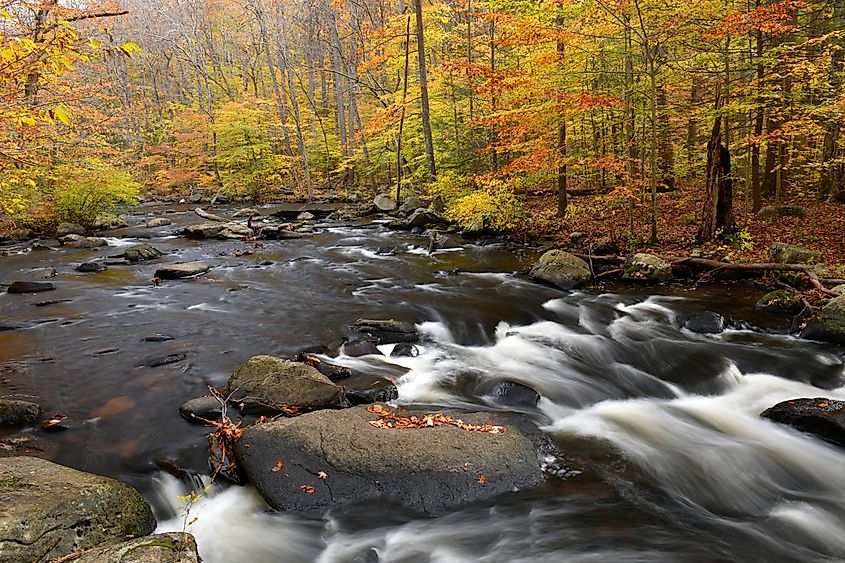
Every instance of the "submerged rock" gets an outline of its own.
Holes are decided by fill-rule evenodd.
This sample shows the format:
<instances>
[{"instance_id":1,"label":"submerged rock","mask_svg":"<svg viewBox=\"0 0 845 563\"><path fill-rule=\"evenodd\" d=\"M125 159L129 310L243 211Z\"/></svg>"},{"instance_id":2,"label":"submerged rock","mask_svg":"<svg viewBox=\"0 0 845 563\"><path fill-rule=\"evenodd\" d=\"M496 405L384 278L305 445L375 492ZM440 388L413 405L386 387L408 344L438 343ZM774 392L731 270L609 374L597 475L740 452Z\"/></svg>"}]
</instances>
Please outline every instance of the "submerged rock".
<instances>
[{"instance_id":1,"label":"submerged rock","mask_svg":"<svg viewBox=\"0 0 845 563\"><path fill-rule=\"evenodd\" d=\"M389 319L385 320L363 319L358 319L353 326L352 329L360 333L368 334L378 339L378 343L385 344L407 342L418 342L419 336L413 323Z\"/></svg>"},{"instance_id":2,"label":"submerged rock","mask_svg":"<svg viewBox=\"0 0 845 563\"><path fill-rule=\"evenodd\" d=\"M191 262L187 263L180 263L163 266L157 269L154 276L163 279L175 279L186 278L200 275L210 271L210 266L204 262Z\"/></svg>"},{"instance_id":3,"label":"submerged rock","mask_svg":"<svg viewBox=\"0 0 845 563\"><path fill-rule=\"evenodd\" d=\"M623 279L651 281L654 282L666 281L672 278L672 268L671 263L655 255L646 253L637 253L627 259L623 267Z\"/></svg>"},{"instance_id":4,"label":"submerged rock","mask_svg":"<svg viewBox=\"0 0 845 563\"><path fill-rule=\"evenodd\" d=\"M829 442L845 447L845 401L822 398L801 398L784 401L777 404L761 413L761 417L780 423L789 425L797 429L817 436Z\"/></svg>"},{"instance_id":5,"label":"submerged rock","mask_svg":"<svg viewBox=\"0 0 845 563\"><path fill-rule=\"evenodd\" d=\"M723 332L725 328L726 324L725 318L717 313L709 311L705 311L697 314L684 322L684 327L693 332L705 334L714 334Z\"/></svg>"},{"instance_id":6,"label":"submerged rock","mask_svg":"<svg viewBox=\"0 0 845 563\"><path fill-rule=\"evenodd\" d=\"M151 535L114 545L96 548L83 554L81 558L73 560L80 563L197 563L201 560L198 554L195 538L190 534L183 531Z\"/></svg>"},{"instance_id":7,"label":"submerged rock","mask_svg":"<svg viewBox=\"0 0 845 563\"><path fill-rule=\"evenodd\" d=\"M76 267L75 270L82 273L94 273L106 270L108 268L104 264L97 262L85 262Z\"/></svg>"},{"instance_id":8,"label":"submerged rock","mask_svg":"<svg viewBox=\"0 0 845 563\"><path fill-rule=\"evenodd\" d=\"M821 310L817 316L810 320L806 327L801 334L802 337L817 340L827 341L845 346L845 294L832 298Z\"/></svg>"},{"instance_id":9,"label":"submerged rock","mask_svg":"<svg viewBox=\"0 0 845 563\"><path fill-rule=\"evenodd\" d=\"M148 503L133 487L115 480L79 471L33 457L12 457L0 459L0 496L3 508L0 517L0 559L5 563L29 563L33 561L52 560L76 551L90 548L108 542L116 542L149 534L155 527L156 523Z\"/></svg>"},{"instance_id":10,"label":"submerged rock","mask_svg":"<svg viewBox=\"0 0 845 563\"><path fill-rule=\"evenodd\" d=\"M7 292L13 294L34 293L55 290L55 285L49 282L14 281L8 287Z\"/></svg>"},{"instance_id":11,"label":"submerged rock","mask_svg":"<svg viewBox=\"0 0 845 563\"><path fill-rule=\"evenodd\" d=\"M192 421L196 421L197 419L216 420L220 419L222 415L222 406L220 400L213 396L209 395L198 397L185 402L179 407L179 411L182 416L188 420Z\"/></svg>"},{"instance_id":12,"label":"submerged rock","mask_svg":"<svg viewBox=\"0 0 845 563\"><path fill-rule=\"evenodd\" d=\"M588 264L583 260L569 253L559 250L551 250L544 253L528 274L530 278L551 284L565 290L581 287L591 276Z\"/></svg>"},{"instance_id":13,"label":"submerged rock","mask_svg":"<svg viewBox=\"0 0 845 563\"><path fill-rule=\"evenodd\" d=\"M471 431L448 425L405 429L377 428L369 423L379 418L363 405L341 410L321 411L253 426L247 429L235 449L241 466L259 492L273 509L320 513L337 506L372 500L389 500L425 514L437 514L461 505L521 489L539 486L544 480L538 455L530 439L513 423L515 417L492 413L474 413L453 415L467 424L481 425L489 422L506 425L506 431L499 433ZM279 460L285 464L281 471L272 471ZM404 417L425 415L402 411Z\"/></svg>"},{"instance_id":14,"label":"submerged rock","mask_svg":"<svg viewBox=\"0 0 845 563\"><path fill-rule=\"evenodd\" d=\"M777 242L769 248L769 255L772 261L776 263L793 264L803 263L804 264L814 264L820 257L820 253L816 251L811 250L798 246Z\"/></svg>"},{"instance_id":15,"label":"submerged rock","mask_svg":"<svg viewBox=\"0 0 845 563\"><path fill-rule=\"evenodd\" d=\"M0 399L0 426L14 426L33 422L38 419L41 409L39 405L31 402L16 400Z\"/></svg>"},{"instance_id":16,"label":"submerged rock","mask_svg":"<svg viewBox=\"0 0 845 563\"><path fill-rule=\"evenodd\" d=\"M490 397L497 403L505 407L518 408L532 408L536 407L540 399L540 395L533 388L518 382L506 380L496 382L489 391Z\"/></svg>"},{"instance_id":17,"label":"submerged rock","mask_svg":"<svg viewBox=\"0 0 845 563\"><path fill-rule=\"evenodd\" d=\"M124 251L123 258L129 262L133 262L153 259L162 255L162 252L150 244L146 243L131 246Z\"/></svg>"},{"instance_id":18,"label":"submerged rock","mask_svg":"<svg viewBox=\"0 0 845 563\"><path fill-rule=\"evenodd\" d=\"M346 405L343 388L336 385L314 367L304 363L291 361L267 355L259 355L251 358L237 369L227 383L226 393L235 403L242 403L251 410L280 410L284 407L300 407L308 409L341 408Z\"/></svg>"}]
</instances>

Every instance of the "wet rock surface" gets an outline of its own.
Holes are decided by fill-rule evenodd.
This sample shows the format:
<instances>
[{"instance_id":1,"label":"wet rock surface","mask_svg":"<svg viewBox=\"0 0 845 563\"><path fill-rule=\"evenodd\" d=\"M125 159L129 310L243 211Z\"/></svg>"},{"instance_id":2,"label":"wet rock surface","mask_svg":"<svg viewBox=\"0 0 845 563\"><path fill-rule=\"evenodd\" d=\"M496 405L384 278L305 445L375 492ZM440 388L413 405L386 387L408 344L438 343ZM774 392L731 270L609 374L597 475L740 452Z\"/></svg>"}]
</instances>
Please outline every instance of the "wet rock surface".
<instances>
[{"instance_id":1,"label":"wet rock surface","mask_svg":"<svg viewBox=\"0 0 845 563\"><path fill-rule=\"evenodd\" d=\"M38 419L41 409L39 405L31 402L25 401L5 399L0 399L0 426L11 426L20 425L33 422Z\"/></svg>"},{"instance_id":2,"label":"wet rock surface","mask_svg":"<svg viewBox=\"0 0 845 563\"><path fill-rule=\"evenodd\" d=\"M13 294L34 293L55 290L55 284L48 282L13 281L8 287L7 292Z\"/></svg>"},{"instance_id":3,"label":"wet rock surface","mask_svg":"<svg viewBox=\"0 0 845 563\"><path fill-rule=\"evenodd\" d=\"M210 267L206 262L188 262L163 266L158 268L155 273L155 277L163 279L177 279L193 277L203 274L209 271Z\"/></svg>"},{"instance_id":4,"label":"wet rock surface","mask_svg":"<svg viewBox=\"0 0 845 563\"><path fill-rule=\"evenodd\" d=\"M589 266L585 261L569 253L559 250L551 250L544 253L528 274L530 278L551 284L565 290L574 289L582 286L591 277Z\"/></svg>"},{"instance_id":5,"label":"wet rock surface","mask_svg":"<svg viewBox=\"0 0 845 563\"><path fill-rule=\"evenodd\" d=\"M761 413L762 417L779 423L786 424L804 432L813 434L829 442L845 447L845 401L822 398L802 398L784 401L775 405Z\"/></svg>"},{"instance_id":6,"label":"wet rock surface","mask_svg":"<svg viewBox=\"0 0 845 563\"><path fill-rule=\"evenodd\" d=\"M197 552L196 539L189 533L174 532L170 533L151 535L110 546L100 547L84 553L80 558L74 560L83 563L199 563L201 560Z\"/></svg>"}]
</instances>

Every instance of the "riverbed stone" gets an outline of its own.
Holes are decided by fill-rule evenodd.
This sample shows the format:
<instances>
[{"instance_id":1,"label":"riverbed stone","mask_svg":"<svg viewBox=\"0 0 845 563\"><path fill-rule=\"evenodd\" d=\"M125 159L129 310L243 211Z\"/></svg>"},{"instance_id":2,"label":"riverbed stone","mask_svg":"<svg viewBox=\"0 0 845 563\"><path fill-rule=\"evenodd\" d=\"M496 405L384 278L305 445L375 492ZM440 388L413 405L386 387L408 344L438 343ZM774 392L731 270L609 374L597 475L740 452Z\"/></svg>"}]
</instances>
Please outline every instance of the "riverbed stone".
<instances>
[{"instance_id":1,"label":"riverbed stone","mask_svg":"<svg viewBox=\"0 0 845 563\"><path fill-rule=\"evenodd\" d=\"M315 219L316 217L313 213L306 211L302 211L304 212L299 213L296 218L297 221L310 221Z\"/></svg>"},{"instance_id":2,"label":"riverbed stone","mask_svg":"<svg viewBox=\"0 0 845 563\"><path fill-rule=\"evenodd\" d=\"M529 272L529 278L552 284L565 290L581 287L590 277L590 268L585 261L569 253L556 249L545 252Z\"/></svg>"},{"instance_id":3,"label":"riverbed stone","mask_svg":"<svg viewBox=\"0 0 845 563\"><path fill-rule=\"evenodd\" d=\"M707 334L715 334L723 332L726 326L726 319L721 315L711 311L705 311L696 314L685 321L684 328L696 333Z\"/></svg>"},{"instance_id":4,"label":"riverbed stone","mask_svg":"<svg viewBox=\"0 0 845 563\"><path fill-rule=\"evenodd\" d=\"M392 401L398 398L398 389L394 383L386 379L376 377L363 382L359 382L353 387L351 384L346 390L345 399L351 405L359 405L380 402L387 402Z\"/></svg>"},{"instance_id":5,"label":"riverbed stone","mask_svg":"<svg viewBox=\"0 0 845 563\"><path fill-rule=\"evenodd\" d=\"M204 262L196 261L194 262L171 264L159 267L155 273L155 277L163 279L177 279L197 276L205 273L210 270L210 266Z\"/></svg>"},{"instance_id":6,"label":"riverbed stone","mask_svg":"<svg viewBox=\"0 0 845 563\"><path fill-rule=\"evenodd\" d=\"M197 563L201 560L198 554L195 538L190 533L172 532L168 533L150 535L114 545L96 548L83 554L79 559L73 560L80 563Z\"/></svg>"},{"instance_id":7,"label":"riverbed stone","mask_svg":"<svg viewBox=\"0 0 845 563\"><path fill-rule=\"evenodd\" d=\"M628 258L623 267L623 279L657 282L666 281L672 278L672 268L671 263L653 254L643 253L637 253Z\"/></svg>"},{"instance_id":8,"label":"riverbed stone","mask_svg":"<svg viewBox=\"0 0 845 563\"><path fill-rule=\"evenodd\" d=\"M769 255L772 262L786 264L814 264L820 257L820 253L803 247L776 242L769 249Z\"/></svg>"},{"instance_id":9,"label":"riverbed stone","mask_svg":"<svg viewBox=\"0 0 845 563\"><path fill-rule=\"evenodd\" d=\"M402 203L399 207L398 211L403 214L409 214L423 205L420 199L415 195L410 195L403 199Z\"/></svg>"},{"instance_id":10,"label":"riverbed stone","mask_svg":"<svg viewBox=\"0 0 845 563\"><path fill-rule=\"evenodd\" d=\"M8 286L7 292L13 294L34 293L55 290L55 284L47 282L15 281Z\"/></svg>"},{"instance_id":11,"label":"riverbed stone","mask_svg":"<svg viewBox=\"0 0 845 563\"><path fill-rule=\"evenodd\" d=\"M125 227L128 225L123 218L113 213L100 213L95 218L91 225L93 231L111 230Z\"/></svg>"},{"instance_id":12,"label":"riverbed stone","mask_svg":"<svg viewBox=\"0 0 845 563\"><path fill-rule=\"evenodd\" d=\"M29 563L33 561L52 560L73 552L110 542L116 542L152 533L156 523L149 505L139 492L130 486L115 480L76 470L34 457L10 457L0 459L0 559L5 563Z\"/></svg>"},{"instance_id":13,"label":"riverbed stone","mask_svg":"<svg viewBox=\"0 0 845 563\"><path fill-rule=\"evenodd\" d=\"M83 263L76 267L75 270L82 273L94 273L106 270L107 266L99 262L92 262Z\"/></svg>"},{"instance_id":14,"label":"riverbed stone","mask_svg":"<svg viewBox=\"0 0 845 563\"><path fill-rule=\"evenodd\" d=\"M374 427L370 422L379 419L365 405L341 410L323 410L293 418L282 419L248 428L236 447L236 454L244 471L270 506L277 510L322 513L336 506L375 500L388 500L425 514L437 514L462 505L494 496L540 485L544 480L537 451L529 438L513 423L516 417L490 412L453 415L467 424L481 425L489 422L505 426L507 431L498 433L470 431L449 425L404 429ZM420 412L402 411L400 416L425 416ZM281 470L273 470L279 460L285 465Z\"/></svg>"},{"instance_id":15,"label":"riverbed stone","mask_svg":"<svg viewBox=\"0 0 845 563\"><path fill-rule=\"evenodd\" d=\"M261 217L262 213L256 209L252 208L242 208L236 212L233 216L234 218L257 217Z\"/></svg>"},{"instance_id":16,"label":"riverbed stone","mask_svg":"<svg viewBox=\"0 0 845 563\"><path fill-rule=\"evenodd\" d=\"M107 246L109 245L105 239L97 237L87 237L75 234L69 234L62 237L59 240L63 246L70 248L97 248Z\"/></svg>"},{"instance_id":17,"label":"riverbed stone","mask_svg":"<svg viewBox=\"0 0 845 563\"><path fill-rule=\"evenodd\" d=\"M378 339L379 344L385 344L407 342L412 343L420 340L414 323L389 319L358 319L351 328L357 332L370 335Z\"/></svg>"},{"instance_id":18,"label":"riverbed stone","mask_svg":"<svg viewBox=\"0 0 845 563\"><path fill-rule=\"evenodd\" d=\"M443 225L448 223L443 217L431 210L426 208L418 208L409 216L406 222L407 228L413 229L417 227L424 228L430 226Z\"/></svg>"},{"instance_id":19,"label":"riverbed stone","mask_svg":"<svg viewBox=\"0 0 845 563\"><path fill-rule=\"evenodd\" d=\"M124 251L123 256L124 259L130 262L134 262L153 259L162 255L161 251L152 245L147 243L140 244L131 246Z\"/></svg>"},{"instance_id":20,"label":"riverbed stone","mask_svg":"<svg viewBox=\"0 0 845 563\"><path fill-rule=\"evenodd\" d=\"M0 399L0 426L15 426L33 422L38 419L41 409L39 405L31 402L25 401L5 399Z\"/></svg>"},{"instance_id":21,"label":"riverbed stone","mask_svg":"<svg viewBox=\"0 0 845 563\"><path fill-rule=\"evenodd\" d=\"M253 230L245 225L233 222L216 222L212 221L188 226L185 228L184 233L187 237L198 239L210 239L214 238L221 239L239 239L253 236Z\"/></svg>"},{"instance_id":22,"label":"riverbed stone","mask_svg":"<svg viewBox=\"0 0 845 563\"><path fill-rule=\"evenodd\" d=\"M801 335L802 337L817 340L827 341L845 346L845 294L832 298L821 310L806 326Z\"/></svg>"},{"instance_id":23,"label":"riverbed stone","mask_svg":"<svg viewBox=\"0 0 845 563\"><path fill-rule=\"evenodd\" d=\"M311 365L287 360L267 355L259 355L251 358L239 367L230 378L227 384L226 392L233 402L242 403L251 410L279 410L284 407L299 407L309 409L340 408L346 405L343 388L335 384Z\"/></svg>"},{"instance_id":24,"label":"riverbed stone","mask_svg":"<svg viewBox=\"0 0 845 563\"><path fill-rule=\"evenodd\" d=\"M393 198L386 194L379 194L373 199L373 204L378 211L386 212L393 211L396 207L396 202Z\"/></svg>"},{"instance_id":25,"label":"riverbed stone","mask_svg":"<svg viewBox=\"0 0 845 563\"><path fill-rule=\"evenodd\" d=\"M779 403L761 413L762 417L777 422L791 426L800 430L817 436L829 442L845 447L845 401L822 398L796 398Z\"/></svg>"},{"instance_id":26,"label":"riverbed stone","mask_svg":"<svg viewBox=\"0 0 845 563\"><path fill-rule=\"evenodd\" d=\"M84 235L86 231L84 227L76 223L66 222L62 222L57 226L56 233L56 238L60 239L70 234Z\"/></svg>"},{"instance_id":27,"label":"riverbed stone","mask_svg":"<svg viewBox=\"0 0 845 563\"><path fill-rule=\"evenodd\" d=\"M146 222L144 225L145 228L157 228L173 224L171 220L167 218L159 218L154 218Z\"/></svg>"},{"instance_id":28,"label":"riverbed stone","mask_svg":"<svg viewBox=\"0 0 845 563\"><path fill-rule=\"evenodd\" d=\"M502 406L513 408L534 408L539 403L540 397L536 390L524 384L514 381L505 380L495 382L486 394L490 396L493 401Z\"/></svg>"},{"instance_id":29,"label":"riverbed stone","mask_svg":"<svg viewBox=\"0 0 845 563\"><path fill-rule=\"evenodd\" d=\"M803 302L799 296L793 292L788 290L776 290L768 293L761 297L755 304L755 310L760 311L779 314L794 314L800 312L804 307Z\"/></svg>"},{"instance_id":30,"label":"riverbed stone","mask_svg":"<svg viewBox=\"0 0 845 563\"><path fill-rule=\"evenodd\" d=\"M179 407L180 414L189 421L198 421L198 419L217 420L222 417L222 408L221 401L212 395L208 395L188 400Z\"/></svg>"}]
</instances>

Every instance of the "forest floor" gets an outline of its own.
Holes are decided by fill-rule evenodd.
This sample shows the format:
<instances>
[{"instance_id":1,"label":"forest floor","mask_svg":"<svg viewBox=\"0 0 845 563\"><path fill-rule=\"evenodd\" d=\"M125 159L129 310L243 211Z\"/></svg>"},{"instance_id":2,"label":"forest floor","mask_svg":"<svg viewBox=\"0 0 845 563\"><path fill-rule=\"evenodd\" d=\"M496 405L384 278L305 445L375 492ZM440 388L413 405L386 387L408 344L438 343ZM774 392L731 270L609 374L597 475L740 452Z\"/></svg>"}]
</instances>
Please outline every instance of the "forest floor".
<instances>
[{"instance_id":1,"label":"forest floor","mask_svg":"<svg viewBox=\"0 0 845 563\"><path fill-rule=\"evenodd\" d=\"M696 248L707 257L742 262L769 262L768 250L774 242L785 242L821 252L820 262L833 266L845 265L845 205L818 201L812 197L785 196L780 205L800 205L806 212L804 217L758 217L752 213L749 200L746 214L743 193L735 193L734 204L735 219L739 229L747 229L747 233L727 241L720 241L696 247L693 242L700 220L704 195L702 186L681 184L675 191L658 194L658 245L648 245L650 230L650 199L637 201L634 210L634 237L628 234L628 211L626 201L616 205L591 195L575 195L568 198L571 216L562 221L556 216L556 194L550 193L531 195L526 204L529 228L525 233L529 238L542 240L557 247L572 247L570 233L583 232L582 249L592 249L593 254L647 252L663 255L688 256ZM764 206L773 205L772 198L764 198Z\"/></svg>"}]
</instances>

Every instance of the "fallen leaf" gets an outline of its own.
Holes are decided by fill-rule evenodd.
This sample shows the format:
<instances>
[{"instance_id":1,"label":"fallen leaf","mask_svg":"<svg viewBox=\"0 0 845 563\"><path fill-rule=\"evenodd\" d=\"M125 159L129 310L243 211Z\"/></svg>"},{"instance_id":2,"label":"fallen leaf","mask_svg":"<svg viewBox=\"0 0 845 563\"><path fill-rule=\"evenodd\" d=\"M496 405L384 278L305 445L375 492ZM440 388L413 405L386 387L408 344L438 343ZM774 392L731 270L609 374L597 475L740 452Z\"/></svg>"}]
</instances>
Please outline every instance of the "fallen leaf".
<instances>
[{"instance_id":1,"label":"fallen leaf","mask_svg":"<svg viewBox=\"0 0 845 563\"><path fill-rule=\"evenodd\" d=\"M828 403L826 402L822 402L818 404L818 407L827 407L828 405Z\"/></svg>"},{"instance_id":2,"label":"fallen leaf","mask_svg":"<svg viewBox=\"0 0 845 563\"><path fill-rule=\"evenodd\" d=\"M311 494L315 492L315 488L309 485L301 485L300 488L301 491L306 493L307 494Z\"/></svg>"},{"instance_id":3,"label":"fallen leaf","mask_svg":"<svg viewBox=\"0 0 845 563\"><path fill-rule=\"evenodd\" d=\"M51 418L42 422L41 425L43 429L64 429L65 427L61 426L64 421L68 418L66 415L54 414Z\"/></svg>"},{"instance_id":4,"label":"fallen leaf","mask_svg":"<svg viewBox=\"0 0 845 563\"><path fill-rule=\"evenodd\" d=\"M477 480L478 484L484 485L485 484L487 480L486 476L482 474L481 476L480 474Z\"/></svg>"},{"instance_id":5,"label":"fallen leaf","mask_svg":"<svg viewBox=\"0 0 845 563\"><path fill-rule=\"evenodd\" d=\"M277 460L271 471L275 473L276 472L280 471L284 466L284 462L281 460Z\"/></svg>"},{"instance_id":6,"label":"fallen leaf","mask_svg":"<svg viewBox=\"0 0 845 563\"><path fill-rule=\"evenodd\" d=\"M321 479L326 479L328 476L326 472L324 471L319 471L317 474L318 478Z\"/></svg>"}]
</instances>

